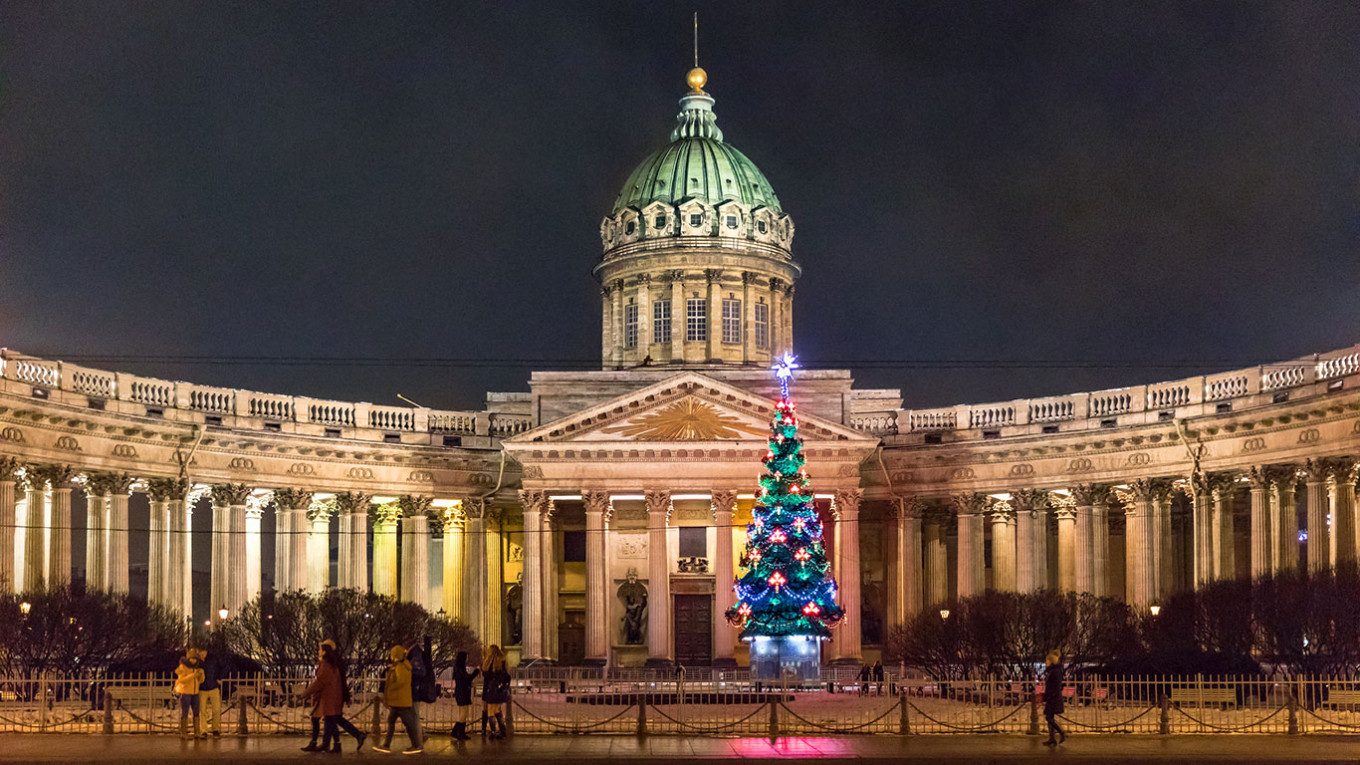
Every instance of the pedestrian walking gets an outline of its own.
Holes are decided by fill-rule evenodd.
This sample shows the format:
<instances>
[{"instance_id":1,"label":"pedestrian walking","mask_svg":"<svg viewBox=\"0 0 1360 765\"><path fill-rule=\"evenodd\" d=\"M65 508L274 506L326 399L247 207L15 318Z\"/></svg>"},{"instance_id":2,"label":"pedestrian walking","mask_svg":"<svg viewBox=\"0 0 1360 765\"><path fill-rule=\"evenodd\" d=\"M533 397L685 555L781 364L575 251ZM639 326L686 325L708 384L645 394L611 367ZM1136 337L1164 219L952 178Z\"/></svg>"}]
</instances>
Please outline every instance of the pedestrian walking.
<instances>
[{"instance_id":1,"label":"pedestrian walking","mask_svg":"<svg viewBox=\"0 0 1360 765\"><path fill-rule=\"evenodd\" d=\"M199 702L204 736L209 732L215 737L221 737L221 712L222 706L220 680L223 671L223 667L217 656L205 647L196 650L203 674L203 679L199 686Z\"/></svg>"},{"instance_id":2,"label":"pedestrian walking","mask_svg":"<svg viewBox=\"0 0 1360 765\"><path fill-rule=\"evenodd\" d=\"M1046 667L1044 675L1044 712L1049 735L1045 745L1055 746L1064 742L1066 737L1055 717L1064 713L1063 687L1065 674L1059 651L1055 651L1049 653L1046 659Z\"/></svg>"},{"instance_id":3,"label":"pedestrian walking","mask_svg":"<svg viewBox=\"0 0 1360 765\"><path fill-rule=\"evenodd\" d=\"M417 754L423 752L423 741L413 704L412 691L412 671L405 646L397 645L390 650L391 661L384 680L383 693L383 703L389 707L386 736L382 745L373 747L374 751L385 753L390 752L391 743L395 733L396 720L401 719L411 745L402 754Z\"/></svg>"},{"instance_id":4,"label":"pedestrian walking","mask_svg":"<svg viewBox=\"0 0 1360 765\"><path fill-rule=\"evenodd\" d=\"M863 696L868 694L871 680L871 666L865 663L861 668L858 674L857 679L859 687L859 694Z\"/></svg>"},{"instance_id":5,"label":"pedestrian walking","mask_svg":"<svg viewBox=\"0 0 1360 765\"><path fill-rule=\"evenodd\" d=\"M507 733L502 708L509 700L510 677L506 665L505 655L497 644L488 648L482 667L483 681L483 699L486 709L487 724L485 732L492 738L504 738Z\"/></svg>"},{"instance_id":6,"label":"pedestrian walking","mask_svg":"<svg viewBox=\"0 0 1360 765\"><path fill-rule=\"evenodd\" d=\"M319 748L311 749L304 747L305 751L328 751L337 753L341 751L340 732L345 694L340 669L338 652L329 645L323 645L319 653L319 659L315 678L301 696L313 699L312 717L321 717L323 726L322 742ZM345 720L343 727L357 739L356 751L362 748L365 736Z\"/></svg>"},{"instance_id":7,"label":"pedestrian walking","mask_svg":"<svg viewBox=\"0 0 1360 765\"><path fill-rule=\"evenodd\" d=\"M176 677L173 688L179 698L181 711L179 722L179 732L182 739L201 738L199 696L200 684L203 678L203 671L199 665L196 652L190 648L181 659L176 669ZM189 719L192 718L192 733L189 729Z\"/></svg>"},{"instance_id":8,"label":"pedestrian walking","mask_svg":"<svg viewBox=\"0 0 1360 765\"><path fill-rule=\"evenodd\" d=\"M435 702L439 693L431 660L432 656L431 639L427 637L413 639L406 644L407 659L411 666L411 686L413 715L419 740L424 741L423 727L421 720L422 704Z\"/></svg>"},{"instance_id":9,"label":"pedestrian walking","mask_svg":"<svg viewBox=\"0 0 1360 765\"><path fill-rule=\"evenodd\" d=\"M881 660L877 660L872 669L873 679L876 685L876 695L883 695L884 690L885 672L884 667Z\"/></svg>"},{"instance_id":10,"label":"pedestrian walking","mask_svg":"<svg viewBox=\"0 0 1360 765\"><path fill-rule=\"evenodd\" d=\"M470 737L467 733L467 727L471 723L472 707L473 682L480 672L479 668L473 668L470 672L467 667L468 657L466 651L459 651L456 656L452 673L454 699L456 707L456 721L452 731L452 737L456 740L467 741Z\"/></svg>"}]
</instances>

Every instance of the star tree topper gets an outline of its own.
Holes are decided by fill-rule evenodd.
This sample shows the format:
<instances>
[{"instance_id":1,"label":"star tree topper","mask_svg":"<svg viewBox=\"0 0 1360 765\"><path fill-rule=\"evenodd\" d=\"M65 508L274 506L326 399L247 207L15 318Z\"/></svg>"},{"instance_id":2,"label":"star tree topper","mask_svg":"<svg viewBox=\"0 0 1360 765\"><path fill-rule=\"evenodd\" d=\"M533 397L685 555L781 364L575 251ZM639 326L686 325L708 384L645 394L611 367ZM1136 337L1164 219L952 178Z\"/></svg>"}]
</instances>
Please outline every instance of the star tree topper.
<instances>
[{"instance_id":1,"label":"star tree topper","mask_svg":"<svg viewBox=\"0 0 1360 765\"><path fill-rule=\"evenodd\" d=\"M772 367L780 381L781 394L784 398L788 398L789 394L789 386L795 369L799 368L796 356L786 351L781 358L780 357Z\"/></svg>"}]
</instances>

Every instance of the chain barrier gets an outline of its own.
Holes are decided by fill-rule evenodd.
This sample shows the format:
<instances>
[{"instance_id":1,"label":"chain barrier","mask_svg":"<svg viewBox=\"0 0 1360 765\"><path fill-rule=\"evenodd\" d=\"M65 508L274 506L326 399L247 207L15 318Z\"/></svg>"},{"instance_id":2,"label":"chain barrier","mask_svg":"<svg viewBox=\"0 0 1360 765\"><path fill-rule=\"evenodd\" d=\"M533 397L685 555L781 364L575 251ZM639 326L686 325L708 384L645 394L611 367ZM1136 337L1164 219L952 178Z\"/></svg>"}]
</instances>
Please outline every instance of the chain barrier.
<instances>
[{"instance_id":1,"label":"chain barrier","mask_svg":"<svg viewBox=\"0 0 1360 765\"><path fill-rule=\"evenodd\" d=\"M1245 730L1262 724L1275 717L1288 708L1286 707L1281 707L1260 720L1239 726L1219 726L1208 723L1193 716L1176 705L1174 709L1182 715L1199 725L1215 730L1226 732L1233 732Z\"/></svg>"},{"instance_id":2,"label":"chain barrier","mask_svg":"<svg viewBox=\"0 0 1360 765\"><path fill-rule=\"evenodd\" d=\"M76 722L89 715L94 714L96 710L85 710L75 715L70 719L60 722L36 723L38 724L26 723L6 717L0 716L0 722L19 727L42 730L63 726Z\"/></svg>"},{"instance_id":3,"label":"chain barrier","mask_svg":"<svg viewBox=\"0 0 1360 765\"><path fill-rule=\"evenodd\" d=\"M649 708L659 716L680 726L701 734L723 732L734 728L745 723L764 711L767 705L763 703L748 715L734 722L720 725L716 727L703 728L672 717L653 704Z\"/></svg>"},{"instance_id":4,"label":"chain barrier","mask_svg":"<svg viewBox=\"0 0 1360 765\"><path fill-rule=\"evenodd\" d=\"M1306 707L1299 707L1302 711L1324 723L1345 729L1360 729L1360 725L1355 725L1343 723L1327 719L1318 714L1311 709Z\"/></svg>"},{"instance_id":5,"label":"chain barrier","mask_svg":"<svg viewBox=\"0 0 1360 765\"><path fill-rule=\"evenodd\" d=\"M1152 712L1156 711L1160 708L1155 705L1145 710L1134 717L1122 722L1108 725L1094 725L1082 723L1063 715L1058 716L1065 722L1075 727L1093 730L1107 730L1125 727L1133 723Z\"/></svg>"},{"instance_id":6,"label":"chain barrier","mask_svg":"<svg viewBox=\"0 0 1360 765\"><path fill-rule=\"evenodd\" d=\"M839 734L857 732L877 723L899 709L896 704L889 707L880 715L874 719L858 725L844 728L829 726L814 722L806 719L796 713L785 704L781 702L770 702L777 703L793 718L817 729Z\"/></svg>"},{"instance_id":7,"label":"chain barrier","mask_svg":"<svg viewBox=\"0 0 1360 765\"><path fill-rule=\"evenodd\" d=\"M153 720L142 718L130 709L124 708L119 708L134 721L152 727L157 727L165 729L177 729L179 724L169 725L157 723ZM174 708L178 710L178 705Z\"/></svg>"},{"instance_id":8,"label":"chain barrier","mask_svg":"<svg viewBox=\"0 0 1360 765\"><path fill-rule=\"evenodd\" d=\"M604 726L618 719L637 705L631 704L613 716L602 721L579 726L564 725L539 716L512 699L512 704L529 717L548 726L561 730L573 733L577 733Z\"/></svg>"},{"instance_id":9,"label":"chain barrier","mask_svg":"<svg viewBox=\"0 0 1360 765\"><path fill-rule=\"evenodd\" d=\"M979 732L993 728L1022 711L1029 708L1028 704L1018 706L1010 713L989 724L985 724L981 726L957 726L946 723L933 717L908 700L907 705L927 720L948 729L963 732Z\"/></svg>"}]
</instances>

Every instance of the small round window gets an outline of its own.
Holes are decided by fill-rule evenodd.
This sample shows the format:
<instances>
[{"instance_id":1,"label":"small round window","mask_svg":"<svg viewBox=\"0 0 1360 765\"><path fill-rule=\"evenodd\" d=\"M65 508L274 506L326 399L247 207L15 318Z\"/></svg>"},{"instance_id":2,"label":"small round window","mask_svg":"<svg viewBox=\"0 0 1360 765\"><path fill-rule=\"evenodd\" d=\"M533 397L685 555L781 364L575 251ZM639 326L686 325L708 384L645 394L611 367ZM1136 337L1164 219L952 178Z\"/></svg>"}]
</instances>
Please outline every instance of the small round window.
<instances>
[{"instance_id":1,"label":"small round window","mask_svg":"<svg viewBox=\"0 0 1360 765\"><path fill-rule=\"evenodd\" d=\"M625 232L627 235L631 235L635 232L636 228L636 222L632 220L629 220L626 225Z\"/></svg>"},{"instance_id":2,"label":"small round window","mask_svg":"<svg viewBox=\"0 0 1360 765\"><path fill-rule=\"evenodd\" d=\"M737 221L737 217L734 215L727 215L726 218L726 226L730 229L736 229L738 224Z\"/></svg>"}]
</instances>

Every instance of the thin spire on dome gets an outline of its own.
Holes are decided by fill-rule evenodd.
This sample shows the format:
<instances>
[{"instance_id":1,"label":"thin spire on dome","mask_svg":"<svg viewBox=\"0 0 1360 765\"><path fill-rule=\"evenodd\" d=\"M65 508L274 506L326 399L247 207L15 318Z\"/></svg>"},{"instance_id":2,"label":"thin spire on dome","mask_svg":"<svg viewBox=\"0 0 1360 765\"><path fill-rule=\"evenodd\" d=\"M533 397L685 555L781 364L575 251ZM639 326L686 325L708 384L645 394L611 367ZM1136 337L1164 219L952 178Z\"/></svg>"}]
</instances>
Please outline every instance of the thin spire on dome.
<instances>
[{"instance_id":1,"label":"thin spire on dome","mask_svg":"<svg viewBox=\"0 0 1360 765\"><path fill-rule=\"evenodd\" d=\"M694 15L694 67L687 73L686 80L690 88L689 92L680 99L681 112L677 117L677 124L671 135L671 142L689 138L702 138L720 141L724 140L722 132L716 125L716 118L712 110L714 99L703 90L707 82L707 72L698 66L698 28L697 11Z\"/></svg>"}]
</instances>

